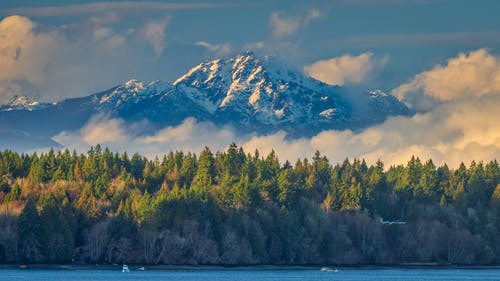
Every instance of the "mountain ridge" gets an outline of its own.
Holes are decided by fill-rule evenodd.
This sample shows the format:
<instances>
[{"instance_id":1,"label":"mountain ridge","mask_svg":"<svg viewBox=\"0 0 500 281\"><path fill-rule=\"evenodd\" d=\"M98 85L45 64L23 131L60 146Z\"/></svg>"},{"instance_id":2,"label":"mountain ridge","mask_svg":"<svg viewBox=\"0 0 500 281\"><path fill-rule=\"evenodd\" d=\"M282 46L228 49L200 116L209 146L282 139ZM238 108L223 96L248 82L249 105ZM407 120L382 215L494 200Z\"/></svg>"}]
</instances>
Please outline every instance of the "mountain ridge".
<instances>
[{"instance_id":1,"label":"mountain ridge","mask_svg":"<svg viewBox=\"0 0 500 281\"><path fill-rule=\"evenodd\" d=\"M50 139L59 132L76 130L82 127L96 114L104 114L131 122L147 119L152 125L151 130L180 124L184 119L193 117L199 121L208 121L220 126L230 126L240 133L271 133L284 130L290 138L311 136L325 130L333 129L340 130L345 129L358 130L383 121L390 116L411 114L410 110L395 97L379 90L362 92L354 92L342 87L329 85L289 69L268 57L258 57L248 50L234 57L210 60L200 63L172 82L155 81L146 83L133 79L102 92L79 98L66 99L55 103L42 103L33 99L18 97L9 104L0 106L0 134L14 130L21 131L32 137Z\"/></svg>"}]
</instances>

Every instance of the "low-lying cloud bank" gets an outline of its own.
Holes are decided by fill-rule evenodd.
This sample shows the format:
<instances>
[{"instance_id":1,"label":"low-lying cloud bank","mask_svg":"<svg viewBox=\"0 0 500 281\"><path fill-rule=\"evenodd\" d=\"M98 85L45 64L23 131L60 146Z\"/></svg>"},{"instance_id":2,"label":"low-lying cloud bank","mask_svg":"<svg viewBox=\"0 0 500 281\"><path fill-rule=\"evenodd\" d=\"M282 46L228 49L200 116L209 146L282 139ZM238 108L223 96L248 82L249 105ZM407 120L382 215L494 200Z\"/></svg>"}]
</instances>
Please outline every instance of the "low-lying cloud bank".
<instances>
[{"instance_id":1,"label":"low-lying cloud bank","mask_svg":"<svg viewBox=\"0 0 500 281\"><path fill-rule=\"evenodd\" d=\"M157 131L152 134L146 134L142 133L143 128L148 126L147 121L130 124L119 118L112 118L102 115L96 115L82 129L72 132L62 132L53 138L57 142L65 147L79 151L84 153L92 145L100 144L108 147L114 150L121 151L138 152L149 157L166 154L171 150L179 150L197 152L201 152L206 145L214 150L223 150L232 142L237 140L235 133L230 128L220 128L209 122L198 122L193 118L188 118L178 126L166 127Z\"/></svg>"},{"instance_id":2,"label":"low-lying cloud bank","mask_svg":"<svg viewBox=\"0 0 500 281\"><path fill-rule=\"evenodd\" d=\"M165 128L152 134L141 134L139 128L145 127L139 124L128 125L122 120L97 116L78 132L63 132L53 139L67 147L85 151L89 145L100 143L117 150L137 151L150 157L166 153L171 150L181 150L199 152L207 145L213 150L224 150L233 140L248 152L252 152L257 148L263 155L275 150L281 161L289 160L293 163L298 158L311 157L317 149L336 163L346 158L365 158L370 164L380 159L387 165L405 163L413 154L424 159L432 158L437 164L446 163L454 168L462 162L469 164L472 160L487 161L500 158L500 89L484 90L480 85L491 88L498 79L496 75L489 75L488 81L483 81L485 77L474 72L482 70L483 64L477 55L489 63L496 58L483 49L469 54L461 54L456 58L451 59L447 66L437 66L430 70L417 75L409 84L427 80L420 78L429 75L433 76L432 83L439 83L440 79L445 90L446 83L454 83L447 78L462 70L463 75L456 75L455 92L448 93L423 90L418 87L406 90L406 94L399 96L405 100L406 95L416 95L415 91L424 97L431 96L438 101L428 111L409 117L392 117L382 124L367 129L361 132L326 130L313 137L291 140L286 138L286 132L281 132L264 136L249 135L240 137L231 128L220 128L210 123L188 119L178 126ZM469 62L459 67L454 63L473 58L474 63ZM476 90L469 90L473 85ZM482 90L485 94L477 94Z\"/></svg>"}]
</instances>

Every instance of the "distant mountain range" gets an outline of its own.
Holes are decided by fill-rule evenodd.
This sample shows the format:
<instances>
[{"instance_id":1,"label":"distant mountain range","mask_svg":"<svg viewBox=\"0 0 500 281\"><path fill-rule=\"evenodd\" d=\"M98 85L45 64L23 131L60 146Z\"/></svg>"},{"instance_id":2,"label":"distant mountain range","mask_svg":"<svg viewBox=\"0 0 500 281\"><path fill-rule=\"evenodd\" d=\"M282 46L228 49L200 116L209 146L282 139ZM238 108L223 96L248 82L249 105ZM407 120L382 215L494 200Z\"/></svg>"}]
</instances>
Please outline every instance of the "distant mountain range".
<instances>
[{"instance_id":1,"label":"distant mountain range","mask_svg":"<svg viewBox=\"0 0 500 281\"><path fill-rule=\"evenodd\" d=\"M110 117L120 118L128 122L147 120L151 131L166 126L179 125L185 118L192 117L199 121L208 121L221 126L231 126L239 133L271 133L281 130L286 131L290 138L310 136L327 129L345 129L358 130L382 122L389 116L411 114L410 110L395 97L378 90L355 93L343 87L332 86L290 70L281 63L272 58L255 56L252 52L244 52L233 58L211 60L197 65L172 83L157 81L146 84L136 80L132 80L103 92L79 98L68 99L53 103L44 103L22 96L15 97L8 103L0 106L0 148L8 148L22 150L59 145L51 139L62 131L80 130L95 114L104 114Z\"/></svg>"}]
</instances>

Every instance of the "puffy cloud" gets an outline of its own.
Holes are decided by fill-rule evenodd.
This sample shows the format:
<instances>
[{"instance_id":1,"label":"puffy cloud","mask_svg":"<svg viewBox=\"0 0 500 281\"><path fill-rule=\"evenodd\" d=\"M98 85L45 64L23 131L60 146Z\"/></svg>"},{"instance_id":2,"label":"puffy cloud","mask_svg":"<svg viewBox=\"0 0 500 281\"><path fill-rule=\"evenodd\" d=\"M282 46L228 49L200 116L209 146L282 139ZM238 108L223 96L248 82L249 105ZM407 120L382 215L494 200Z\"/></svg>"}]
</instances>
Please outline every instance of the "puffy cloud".
<instances>
[{"instance_id":1,"label":"puffy cloud","mask_svg":"<svg viewBox=\"0 0 500 281\"><path fill-rule=\"evenodd\" d=\"M100 28L96 28L93 33L95 39L98 40L108 38L111 36L113 32L111 28L105 27L98 27Z\"/></svg>"},{"instance_id":2,"label":"puffy cloud","mask_svg":"<svg viewBox=\"0 0 500 281\"><path fill-rule=\"evenodd\" d=\"M154 48L156 55L159 56L161 55L165 47L166 47L165 34L167 26L168 20L159 20L155 21L151 21L147 23L144 28L144 35L146 39L150 41Z\"/></svg>"},{"instance_id":3,"label":"puffy cloud","mask_svg":"<svg viewBox=\"0 0 500 281\"><path fill-rule=\"evenodd\" d=\"M110 118L105 115L98 114L98 115L92 117L86 125L79 130L74 132L64 131L53 137L53 140L67 147L83 152L87 150L89 146L97 144L103 144L112 147L119 148L123 148L122 144L131 142L135 136L135 132L130 132L130 127L134 127L134 125L128 126L122 119L114 118Z\"/></svg>"},{"instance_id":4,"label":"puffy cloud","mask_svg":"<svg viewBox=\"0 0 500 281\"><path fill-rule=\"evenodd\" d=\"M500 94L500 61L483 48L469 53L460 53L457 57L449 59L446 65L438 65L431 69L417 75L408 83L402 85L394 90L393 93L400 98L405 100L411 105L418 109L425 109L432 105L432 100L439 101L445 101L490 95L496 95ZM421 98L424 95L429 98ZM422 100L428 102L423 104Z\"/></svg>"},{"instance_id":5,"label":"puffy cloud","mask_svg":"<svg viewBox=\"0 0 500 281\"><path fill-rule=\"evenodd\" d=\"M275 12L271 14L270 20L269 24L272 30L272 34L276 37L280 38L290 36L295 34L299 29L299 28L307 26L311 21L320 17L322 15L318 9L310 9L305 15L299 16L297 15L293 16L285 15L279 12Z\"/></svg>"},{"instance_id":6,"label":"puffy cloud","mask_svg":"<svg viewBox=\"0 0 500 281\"><path fill-rule=\"evenodd\" d=\"M216 54L221 56L228 55L231 51L232 47L231 44L227 43L221 44L211 44L205 41L199 41L195 43L196 46L200 46L205 48L212 52L216 53Z\"/></svg>"},{"instance_id":7,"label":"puffy cloud","mask_svg":"<svg viewBox=\"0 0 500 281\"><path fill-rule=\"evenodd\" d=\"M123 142L129 140L129 138L126 134L124 127L124 122L120 119L109 119L104 116L99 115L94 117L90 120L88 124L81 129L82 140L88 144L102 143L119 142Z\"/></svg>"},{"instance_id":8,"label":"puffy cloud","mask_svg":"<svg viewBox=\"0 0 500 281\"><path fill-rule=\"evenodd\" d=\"M40 83L43 79L43 72L45 67L44 58L39 56L40 53L47 54L52 54L52 42L57 41L58 37L56 33L50 32L38 34L33 31L37 25L27 18L19 16L11 16L0 21L0 89L11 92L11 95L18 94L17 91L21 91L23 81L31 84ZM10 96L6 97L0 96L0 102L2 98L8 99Z\"/></svg>"},{"instance_id":9,"label":"puffy cloud","mask_svg":"<svg viewBox=\"0 0 500 281\"><path fill-rule=\"evenodd\" d=\"M209 122L198 122L193 118L187 118L184 122L177 126L169 127L160 130L151 135L142 136L136 139L137 143L144 144L149 149L145 153L156 155L158 147L163 151L174 149L180 149L188 151L200 151L206 146L212 147L218 150L223 149L231 142L236 139L236 136L232 130L228 128L220 128Z\"/></svg>"},{"instance_id":10,"label":"puffy cloud","mask_svg":"<svg viewBox=\"0 0 500 281\"><path fill-rule=\"evenodd\" d=\"M379 70L386 64L388 59L387 57L379 58L374 57L373 53L367 52L357 56L345 55L339 57L318 61L304 68L305 73L316 79L332 85L340 85L364 82L367 79Z\"/></svg>"},{"instance_id":11,"label":"puffy cloud","mask_svg":"<svg viewBox=\"0 0 500 281\"><path fill-rule=\"evenodd\" d=\"M271 16L270 23L272 30L273 35L277 36L278 37L282 37L294 34L300 25L300 21L296 19L288 18L283 17L283 16L278 13L273 13Z\"/></svg>"},{"instance_id":12,"label":"puffy cloud","mask_svg":"<svg viewBox=\"0 0 500 281\"><path fill-rule=\"evenodd\" d=\"M138 28L131 28L124 30L120 25L93 19L69 25L55 26L40 25L25 17L19 16L10 16L0 20L0 103L6 102L14 95L27 95L53 101L65 98L82 96L106 89L137 75L148 76L155 75L159 69L164 69L164 65L151 50L152 43L157 55L163 52L165 47L165 30L167 26L166 20L148 22L141 29L142 22L137 22Z\"/></svg>"},{"instance_id":13,"label":"puffy cloud","mask_svg":"<svg viewBox=\"0 0 500 281\"><path fill-rule=\"evenodd\" d=\"M114 150L125 151L135 151L147 156L152 157L166 153L171 150L180 150L196 152L202 151L206 145L215 150L222 150L237 138L230 128L218 128L214 124L207 122L198 122L193 118L189 118L177 126L172 126L164 128L152 133L144 133L143 129L148 126L148 121L130 124L118 118L110 118L106 116L98 115L92 118L87 125L77 131L64 131L53 137L53 140L61 144L62 146L84 152L92 145L103 144Z\"/></svg>"}]
</instances>

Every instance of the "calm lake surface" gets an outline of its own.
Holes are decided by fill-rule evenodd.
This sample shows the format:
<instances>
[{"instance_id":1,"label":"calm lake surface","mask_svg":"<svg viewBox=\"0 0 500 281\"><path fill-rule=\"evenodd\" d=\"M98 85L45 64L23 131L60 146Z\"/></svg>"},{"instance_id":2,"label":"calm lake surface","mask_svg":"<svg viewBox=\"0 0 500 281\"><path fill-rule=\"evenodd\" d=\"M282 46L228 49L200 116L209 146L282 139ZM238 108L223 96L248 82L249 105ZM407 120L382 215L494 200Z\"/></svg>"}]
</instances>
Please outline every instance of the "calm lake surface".
<instances>
[{"instance_id":1,"label":"calm lake surface","mask_svg":"<svg viewBox=\"0 0 500 281\"><path fill-rule=\"evenodd\" d=\"M373 281L400 280L419 281L450 280L454 281L469 280L500 280L500 270L470 270L462 269L440 270L404 270L400 269L376 270L341 270L337 272L321 272L317 270L167 270L133 271L129 273L123 273L111 270L13 270L5 269L0 271L0 281L30 280L51 281L57 281L64 280L77 281L124 280L152 281L167 280L201 280L205 281L214 280L231 280L240 281L253 280L342 280Z\"/></svg>"}]
</instances>

